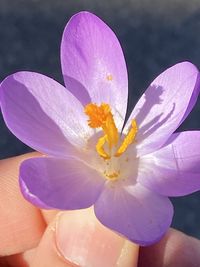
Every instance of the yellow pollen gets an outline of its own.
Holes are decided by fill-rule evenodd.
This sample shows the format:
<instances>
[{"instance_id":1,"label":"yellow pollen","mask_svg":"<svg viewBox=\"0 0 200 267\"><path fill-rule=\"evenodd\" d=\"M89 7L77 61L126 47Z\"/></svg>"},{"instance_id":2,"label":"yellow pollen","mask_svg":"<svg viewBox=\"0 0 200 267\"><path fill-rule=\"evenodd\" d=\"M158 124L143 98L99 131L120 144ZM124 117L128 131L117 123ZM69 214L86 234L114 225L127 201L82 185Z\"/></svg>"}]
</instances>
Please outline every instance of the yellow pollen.
<instances>
[{"instance_id":1,"label":"yellow pollen","mask_svg":"<svg viewBox=\"0 0 200 267\"><path fill-rule=\"evenodd\" d=\"M111 158L112 156L112 148L117 146L119 139L119 134L109 105L104 103L98 106L97 104L91 103L87 105L86 104L85 110L86 116L87 114L89 118L88 121L88 125L92 128L100 128L103 130L104 134L103 136L99 138L97 143L96 146L96 150L99 155L104 159L107 160ZM127 149L129 145L133 143L134 140L138 130L136 120L132 120L131 127L128 133L125 137L117 151L113 156L118 157L124 153ZM111 174L105 176L109 178L111 178L109 179L115 178L119 175L116 171ZM110 151L105 151L104 146L107 142L108 146L108 150Z\"/></svg>"},{"instance_id":2,"label":"yellow pollen","mask_svg":"<svg viewBox=\"0 0 200 267\"><path fill-rule=\"evenodd\" d=\"M128 133L125 137L121 145L117 151L115 155L117 157L119 156L126 151L129 145L133 143L134 140L137 133L138 129L137 125L136 120L132 120L131 127Z\"/></svg>"},{"instance_id":3,"label":"yellow pollen","mask_svg":"<svg viewBox=\"0 0 200 267\"><path fill-rule=\"evenodd\" d=\"M110 157L106 152L103 147L106 141L107 141L107 137L105 134L104 136L99 138L97 143L96 145L96 149L99 155L105 159L110 159Z\"/></svg>"},{"instance_id":4,"label":"yellow pollen","mask_svg":"<svg viewBox=\"0 0 200 267\"><path fill-rule=\"evenodd\" d=\"M113 76L110 74L106 76L106 78L108 81L112 81L113 80Z\"/></svg>"},{"instance_id":5,"label":"yellow pollen","mask_svg":"<svg viewBox=\"0 0 200 267\"><path fill-rule=\"evenodd\" d=\"M112 113L110 112L107 117L107 119L104 125L102 125L102 128L107 137L107 141L109 145L110 150L113 146L117 145L119 137L118 131L115 124Z\"/></svg>"},{"instance_id":6,"label":"yellow pollen","mask_svg":"<svg viewBox=\"0 0 200 267\"><path fill-rule=\"evenodd\" d=\"M117 177L118 179L118 177L120 173L119 170L118 172L114 172L110 174L105 174L105 175L108 179L115 180Z\"/></svg>"},{"instance_id":7,"label":"yellow pollen","mask_svg":"<svg viewBox=\"0 0 200 267\"><path fill-rule=\"evenodd\" d=\"M85 106L85 113L89 116L88 125L92 128L102 128L103 131L105 135L99 139L97 145L96 144L96 149L99 155L105 159L107 159L111 157L104 151L103 147L106 141L107 142L109 146L110 151L111 150L113 146L117 145L119 137L117 128L116 127L109 105L104 103L99 106L95 104L91 103Z\"/></svg>"},{"instance_id":8,"label":"yellow pollen","mask_svg":"<svg viewBox=\"0 0 200 267\"><path fill-rule=\"evenodd\" d=\"M95 105L97 104L89 103L91 104L86 105L85 110L86 115L90 116L89 117L88 124L91 128L95 128L102 127L103 123L104 125L106 121L109 114L110 112L111 114L110 108L108 104L104 104L104 103L99 106Z\"/></svg>"}]
</instances>

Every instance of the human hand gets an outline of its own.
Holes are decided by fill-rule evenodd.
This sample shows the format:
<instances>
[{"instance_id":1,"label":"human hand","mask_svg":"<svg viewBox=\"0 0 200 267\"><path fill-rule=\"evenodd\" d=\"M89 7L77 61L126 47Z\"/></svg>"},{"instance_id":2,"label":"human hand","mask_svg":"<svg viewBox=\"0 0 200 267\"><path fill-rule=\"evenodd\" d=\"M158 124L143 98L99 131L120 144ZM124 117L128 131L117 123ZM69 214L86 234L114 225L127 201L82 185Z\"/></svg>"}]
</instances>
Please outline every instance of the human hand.
<instances>
[{"instance_id":1,"label":"human hand","mask_svg":"<svg viewBox=\"0 0 200 267\"><path fill-rule=\"evenodd\" d=\"M92 209L60 212L53 210L46 211L38 209L27 202L22 196L19 190L18 181L18 171L20 163L25 159L31 157L38 156L37 152L24 155L0 161L0 256L0 266L31 267L41 267L50 266L62 267L66 266L103 267L132 267L137 266L138 256L138 246L126 240L100 224L93 214ZM200 266L200 260L199 252L200 246L199 241L174 230L170 230L166 236L158 243L152 246L140 249L140 253L138 267L185 267Z\"/></svg>"},{"instance_id":2,"label":"human hand","mask_svg":"<svg viewBox=\"0 0 200 267\"><path fill-rule=\"evenodd\" d=\"M136 266L138 251L138 246L135 245L114 233L99 223L93 214L92 209L73 211L67 211L63 212L55 211L40 210L30 204L22 197L18 184L18 171L20 163L27 158L38 156L37 152L24 155L0 161L0 254L2 257L0 260L0 266L31 267L49 267L54 266L59 267L82 266L91 267L132 266Z\"/></svg>"}]
</instances>

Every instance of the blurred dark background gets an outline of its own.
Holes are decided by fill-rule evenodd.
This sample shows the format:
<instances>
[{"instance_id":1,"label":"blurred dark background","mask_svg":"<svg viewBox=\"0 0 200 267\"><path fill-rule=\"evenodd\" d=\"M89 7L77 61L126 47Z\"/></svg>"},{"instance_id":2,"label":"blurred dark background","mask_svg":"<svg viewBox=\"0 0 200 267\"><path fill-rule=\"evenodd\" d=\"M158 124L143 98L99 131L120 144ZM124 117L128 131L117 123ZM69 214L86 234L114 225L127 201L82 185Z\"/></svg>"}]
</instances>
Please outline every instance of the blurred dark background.
<instances>
[{"instance_id":1,"label":"blurred dark background","mask_svg":"<svg viewBox=\"0 0 200 267\"><path fill-rule=\"evenodd\" d=\"M147 86L156 76L168 67L180 61L188 60L200 67L200 0L194 0L109 0L33 0L0 0L0 81L9 74L21 70L30 70L43 73L63 83L60 67L59 51L62 32L66 23L73 14L82 10L92 11L105 21L115 32L119 39L123 48L127 63L129 75L129 88L130 92L129 111ZM172 199L175 207L175 214L173 222L174 227L194 236L200 238L200 193L196 193L189 196ZM21 154L30 151L28 147L16 139L7 129L0 114L0 159ZM200 129L200 99L195 109L181 126L181 130Z\"/></svg>"}]
</instances>

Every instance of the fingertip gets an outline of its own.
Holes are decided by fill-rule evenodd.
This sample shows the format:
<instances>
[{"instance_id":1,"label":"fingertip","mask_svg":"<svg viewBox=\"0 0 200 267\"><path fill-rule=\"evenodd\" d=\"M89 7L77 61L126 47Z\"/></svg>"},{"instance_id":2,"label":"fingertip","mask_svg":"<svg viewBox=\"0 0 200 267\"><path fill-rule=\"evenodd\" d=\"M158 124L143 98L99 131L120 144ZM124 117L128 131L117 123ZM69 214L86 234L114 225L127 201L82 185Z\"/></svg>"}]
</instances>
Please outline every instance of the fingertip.
<instances>
[{"instance_id":1,"label":"fingertip","mask_svg":"<svg viewBox=\"0 0 200 267\"><path fill-rule=\"evenodd\" d=\"M130 267L128 266L134 267L136 263L138 247L134 244L127 240L126 240L102 225L96 218L94 214L93 209L84 209L86 210L73 211L66 213L61 213L57 220L56 229L56 239L57 247L60 252L67 260L76 264L79 266L111 267L117 266Z\"/></svg>"},{"instance_id":2,"label":"fingertip","mask_svg":"<svg viewBox=\"0 0 200 267\"><path fill-rule=\"evenodd\" d=\"M9 255L13 254L20 253L37 245L42 235L46 225L41 215L40 211L26 201L23 198L19 189L18 178L18 172L20 163L25 159L31 157L38 156L38 153L29 153L29 154L2 160L0 162L0 204L0 235L1 239L0 246L0 255Z\"/></svg>"},{"instance_id":3,"label":"fingertip","mask_svg":"<svg viewBox=\"0 0 200 267\"><path fill-rule=\"evenodd\" d=\"M60 267L63 266L100 267L104 266L105 267L132 267L137 266L138 246L126 240L102 225L96 219L92 210L90 209L86 209L84 210L60 212L56 217L54 221L50 223L38 248L36 259L33 267L48 266L56 266Z\"/></svg>"},{"instance_id":4,"label":"fingertip","mask_svg":"<svg viewBox=\"0 0 200 267\"><path fill-rule=\"evenodd\" d=\"M140 249L139 258L139 267L166 267L164 266L171 267L185 267L200 266L200 253L199 255L200 247L200 241L181 232L173 229L170 229L161 241L151 246L142 248Z\"/></svg>"}]
</instances>

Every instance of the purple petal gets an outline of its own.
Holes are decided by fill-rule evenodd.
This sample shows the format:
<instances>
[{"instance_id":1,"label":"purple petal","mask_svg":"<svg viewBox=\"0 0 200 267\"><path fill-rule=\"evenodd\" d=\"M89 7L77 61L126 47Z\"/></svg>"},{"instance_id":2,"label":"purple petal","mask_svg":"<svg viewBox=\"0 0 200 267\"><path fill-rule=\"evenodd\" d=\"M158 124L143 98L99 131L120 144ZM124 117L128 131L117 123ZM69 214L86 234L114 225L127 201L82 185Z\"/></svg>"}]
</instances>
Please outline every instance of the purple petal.
<instances>
[{"instance_id":1,"label":"purple petal","mask_svg":"<svg viewBox=\"0 0 200 267\"><path fill-rule=\"evenodd\" d=\"M188 106L188 107L184 115L184 116L181 121L180 124L185 120L192 110L196 103L200 92L200 74L199 72L195 88L194 89L194 90L189 103Z\"/></svg>"},{"instance_id":2,"label":"purple petal","mask_svg":"<svg viewBox=\"0 0 200 267\"><path fill-rule=\"evenodd\" d=\"M171 138L167 142L166 146L155 152L146 156L141 159L140 170L138 176L138 181L145 186L154 191L160 194L168 196L177 196L189 194L196 191L200 190L200 131L184 132L173 134Z\"/></svg>"},{"instance_id":3,"label":"purple petal","mask_svg":"<svg viewBox=\"0 0 200 267\"><path fill-rule=\"evenodd\" d=\"M102 21L96 16L88 12L80 12L71 18L65 29L63 36L61 47L61 59L63 75L67 88L84 104L92 101L93 102L98 104L103 103L107 103L111 105L112 109L116 108L115 115L122 118L122 124L125 117L127 103L128 87L127 70L122 50L117 38L111 29Z\"/></svg>"},{"instance_id":4,"label":"purple petal","mask_svg":"<svg viewBox=\"0 0 200 267\"><path fill-rule=\"evenodd\" d=\"M188 114L196 101L198 95L200 84L199 73L196 67L192 64L188 62L182 62L168 69L156 78L148 88L139 101L133 111L126 126L125 131L127 131L131 121L134 117L136 119L139 129L137 136L137 144L138 156L153 152L162 146L185 118Z\"/></svg>"},{"instance_id":5,"label":"purple petal","mask_svg":"<svg viewBox=\"0 0 200 267\"><path fill-rule=\"evenodd\" d=\"M72 144L79 147L83 146L86 142L85 140L90 133L91 129L90 130L87 124L87 118L84 113L83 107L77 99L61 85L52 79L40 74L29 72L20 72L7 77L2 83L0 89L0 99L3 116L8 128L22 141L33 148L41 152L53 155L65 157L66 153L73 153L74 148Z\"/></svg>"},{"instance_id":6,"label":"purple petal","mask_svg":"<svg viewBox=\"0 0 200 267\"><path fill-rule=\"evenodd\" d=\"M79 159L70 157L65 160L61 159L41 157L42 158L34 158L26 160L21 164L20 171L20 179L21 191L26 199L35 205L40 207L62 209L78 209L90 207L95 202L102 190L105 182L104 178L99 175L97 171L87 166Z\"/></svg>"},{"instance_id":7,"label":"purple petal","mask_svg":"<svg viewBox=\"0 0 200 267\"><path fill-rule=\"evenodd\" d=\"M121 234L130 240L141 245L149 245L159 240L170 226L173 214L173 208L171 203L168 198L155 194L139 184L121 188L116 185L105 188L94 207L96 216L104 225Z\"/></svg>"}]
</instances>

